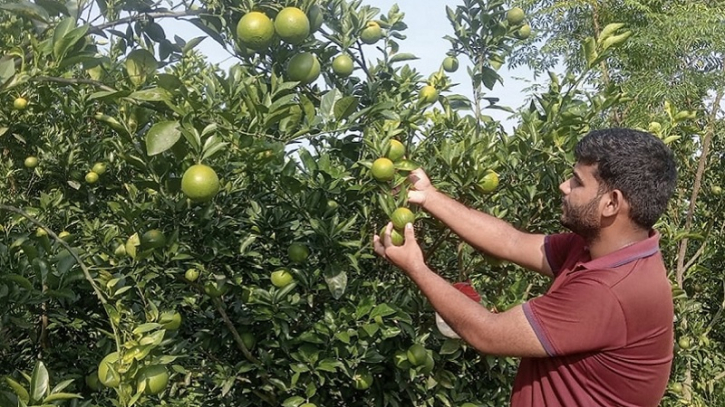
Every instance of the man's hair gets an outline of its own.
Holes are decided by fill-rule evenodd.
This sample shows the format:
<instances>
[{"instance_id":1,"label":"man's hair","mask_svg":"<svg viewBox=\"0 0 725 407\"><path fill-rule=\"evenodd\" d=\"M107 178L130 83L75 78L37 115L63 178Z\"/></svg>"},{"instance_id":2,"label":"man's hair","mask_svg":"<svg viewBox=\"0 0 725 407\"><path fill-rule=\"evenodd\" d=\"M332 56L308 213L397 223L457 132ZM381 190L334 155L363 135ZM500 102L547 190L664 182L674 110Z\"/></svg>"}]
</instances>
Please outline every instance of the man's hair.
<instances>
[{"instance_id":1,"label":"man's hair","mask_svg":"<svg viewBox=\"0 0 725 407\"><path fill-rule=\"evenodd\" d=\"M597 165L595 176L605 191L620 190L630 205L630 217L634 223L644 229L650 229L664 212L676 186L677 173L673 153L663 142L652 134L635 130L619 128L612 128L592 131L579 141L575 149L575 157L578 162L587 165Z\"/></svg>"}]
</instances>

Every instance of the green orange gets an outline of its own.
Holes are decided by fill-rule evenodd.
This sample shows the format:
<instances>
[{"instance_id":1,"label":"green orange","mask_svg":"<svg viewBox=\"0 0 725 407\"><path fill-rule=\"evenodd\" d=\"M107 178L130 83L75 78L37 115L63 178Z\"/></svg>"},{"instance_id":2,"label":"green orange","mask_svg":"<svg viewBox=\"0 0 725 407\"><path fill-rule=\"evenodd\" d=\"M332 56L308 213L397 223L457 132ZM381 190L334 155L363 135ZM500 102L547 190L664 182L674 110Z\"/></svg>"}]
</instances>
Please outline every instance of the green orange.
<instances>
[{"instance_id":1,"label":"green orange","mask_svg":"<svg viewBox=\"0 0 725 407\"><path fill-rule=\"evenodd\" d=\"M200 274L198 270L194 268L189 268L191 269L187 269L185 273L185 277L188 281L193 282L197 280Z\"/></svg>"},{"instance_id":2,"label":"green orange","mask_svg":"<svg viewBox=\"0 0 725 407\"><path fill-rule=\"evenodd\" d=\"M508 10L506 15L506 19L509 25L514 26L521 24L525 18L525 14L524 10L519 7L515 7L509 10Z\"/></svg>"},{"instance_id":3,"label":"green orange","mask_svg":"<svg viewBox=\"0 0 725 407\"><path fill-rule=\"evenodd\" d=\"M423 103L428 104L432 103L436 101L438 97L438 91L433 85L427 85L420 89L419 96L419 100Z\"/></svg>"},{"instance_id":4,"label":"green orange","mask_svg":"<svg viewBox=\"0 0 725 407\"><path fill-rule=\"evenodd\" d=\"M24 166L31 169L36 167L38 164L38 160L37 158L33 156L28 156L24 161Z\"/></svg>"},{"instance_id":5,"label":"green orange","mask_svg":"<svg viewBox=\"0 0 725 407\"><path fill-rule=\"evenodd\" d=\"M354 69L353 59L347 54L341 54L334 59L332 63L332 69L335 74L340 77L347 77L351 75Z\"/></svg>"},{"instance_id":6,"label":"green orange","mask_svg":"<svg viewBox=\"0 0 725 407\"><path fill-rule=\"evenodd\" d=\"M98 369L98 380L105 386L114 388L119 386L120 382L120 375L117 371L119 356L118 352L114 352L105 356L99 364Z\"/></svg>"},{"instance_id":7,"label":"green orange","mask_svg":"<svg viewBox=\"0 0 725 407\"><path fill-rule=\"evenodd\" d=\"M188 168L182 177L181 188L183 193L190 199L197 202L206 202L211 200L218 192L220 188L220 184L219 179L216 173L211 167L201 164L196 164Z\"/></svg>"},{"instance_id":8,"label":"green orange","mask_svg":"<svg viewBox=\"0 0 725 407\"><path fill-rule=\"evenodd\" d=\"M529 38L531 34L531 26L527 24L526 24L517 30L516 34L517 38L524 40Z\"/></svg>"},{"instance_id":9,"label":"green orange","mask_svg":"<svg viewBox=\"0 0 725 407\"><path fill-rule=\"evenodd\" d=\"M90 171L85 176L85 181L90 184L93 184L97 182L99 178L99 176L96 172Z\"/></svg>"},{"instance_id":10,"label":"green orange","mask_svg":"<svg viewBox=\"0 0 725 407\"><path fill-rule=\"evenodd\" d=\"M370 371L363 367L358 368L352 378L353 380L353 385L355 389L360 390L365 390L369 388L372 384L374 379Z\"/></svg>"},{"instance_id":11,"label":"green orange","mask_svg":"<svg viewBox=\"0 0 725 407\"><path fill-rule=\"evenodd\" d=\"M410 346L407 352L408 361L414 366L420 366L425 364L428 357L427 349L422 345L417 343Z\"/></svg>"},{"instance_id":12,"label":"green orange","mask_svg":"<svg viewBox=\"0 0 725 407\"><path fill-rule=\"evenodd\" d=\"M275 32L274 22L262 12L254 11L244 15L238 23L236 29L237 37L244 46L257 51L265 50L272 42Z\"/></svg>"},{"instance_id":13,"label":"green orange","mask_svg":"<svg viewBox=\"0 0 725 407\"><path fill-rule=\"evenodd\" d=\"M362 41L366 44L374 44L380 40L383 36L383 32L382 29L377 22L370 21L362 31L360 37Z\"/></svg>"},{"instance_id":14,"label":"green orange","mask_svg":"<svg viewBox=\"0 0 725 407\"><path fill-rule=\"evenodd\" d=\"M405 240L404 235L402 234L394 228L393 228L390 235L392 244L395 246L400 246L404 244ZM381 230L379 235L382 240L384 237L387 226L383 226Z\"/></svg>"},{"instance_id":15,"label":"green orange","mask_svg":"<svg viewBox=\"0 0 725 407\"><path fill-rule=\"evenodd\" d=\"M452 56L449 56L444 59L442 66L443 64L443 69L447 72L456 72L459 66L459 62L456 58Z\"/></svg>"},{"instance_id":16,"label":"green orange","mask_svg":"<svg viewBox=\"0 0 725 407\"><path fill-rule=\"evenodd\" d=\"M99 175L102 175L106 172L107 168L106 164L101 162L97 162L93 165L92 170L92 172L94 172Z\"/></svg>"},{"instance_id":17,"label":"green orange","mask_svg":"<svg viewBox=\"0 0 725 407\"><path fill-rule=\"evenodd\" d=\"M167 387L169 379L169 374L165 366L161 365L151 365L142 369L139 373L137 381L139 386L143 383L145 383L144 394L156 395L162 392Z\"/></svg>"},{"instance_id":18,"label":"green orange","mask_svg":"<svg viewBox=\"0 0 725 407\"><path fill-rule=\"evenodd\" d=\"M308 247L304 244L297 242L291 244L288 248L288 255L291 261L295 263L303 263L307 259L309 255L309 251Z\"/></svg>"},{"instance_id":19,"label":"green orange","mask_svg":"<svg viewBox=\"0 0 725 407\"><path fill-rule=\"evenodd\" d=\"M275 31L282 40L288 43L296 45L301 43L310 35L310 23L306 14L300 9L296 7L285 7L275 16L274 25Z\"/></svg>"},{"instance_id":20,"label":"green orange","mask_svg":"<svg viewBox=\"0 0 725 407\"><path fill-rule=\"evenodd\" d=\"M395 229L399 231L404 230L407 223L414 223L415 219L415 214L409 209L404 207L400 207L393 212L391 216L391 220L393 224Z\"/></svg>"},{"instance_id":21,"label":"green orange","mask_svg":"<svg viewBox=\"0 0 725 407\"><path fill-rule=\"evenodd\" d=\"M28 104L28 100L22 97L19 97L14 100L13 104L13 108L16 110L25 110Z\"/></svg>"},{"instance_id":22,"label":"green orange","mask_svg":"<svg viewBox=\"0 0 725 407\"><path fill-rule=\"evenodd\" d=\"M181 324L182 318L180 313L171 311L168 311L161 314L159 323L160 322L165 329L171 331L178 330Z\"/></svg>"},{"instance_id":23,"label":"green orange","mask_svg":"<svg viewBox=\"0 0 725 407\"><path fill-rule=\"evenodd\" d=\"M381 181L391 181L394 177L395 171L395 167L392 161L387 158L382 157L375 160L372 165L371 170L373 176L376 180Z\"/></svg>"},{"instance_id":24,"label":"green orange","mask_svg":"<svg viewBox=\"0 0 725 407\"><path fill-rule=\"evenodd\" d=\"M294 277L288 270L284 269L279 269L271 273L270 278L273 285L279 288L282 288L290 284L294 281Z\"/></svg>"},{"instance_id":25,"label":"green orange","mask_svg":"<svg viewBox=\"0 0 725 407\"><path fill-rule=\"evenodd\" d=\"M160 230L156 229L151 229L142 234L140 238L140 245L145 249L154 249L164 247L167 243L165 235Z\"/></svg>"},{"instance_id":26,"label":"green orange","mask_svg":"<svg viewBox=\"0 0 725 407\"><path fill-rule=\"evenodd\" d=\"M305 85L313 82L320 76L320 64L316 56L309 52L303 52L297 54L291 58L288 64L286 74L287 72L287 80L292 81L298 81Z\"/></svg>"},{"instance_id":27,"label":"green orange","mask_svg":"<svg viewBox=\"0 0 725 407\"><path fill-rule=\"evenodd\" d=\"M389 143L387 156L391 161L396 162L403 158L405 156L406 150L404 144L397 140L393 139Z\"/></svg>"},{"instance_id":28,"label":"green orange","mask_svg":"<svg viewBox=\"0 0 725 407\"><path fill-rule=\"evenodd\" d=\"M489 193L495 191L499 184L499 178L498 174L494 172L489 170L484 176L481 181L478 185L481 191L485 193Z\"/></svg>"}]
</instances>

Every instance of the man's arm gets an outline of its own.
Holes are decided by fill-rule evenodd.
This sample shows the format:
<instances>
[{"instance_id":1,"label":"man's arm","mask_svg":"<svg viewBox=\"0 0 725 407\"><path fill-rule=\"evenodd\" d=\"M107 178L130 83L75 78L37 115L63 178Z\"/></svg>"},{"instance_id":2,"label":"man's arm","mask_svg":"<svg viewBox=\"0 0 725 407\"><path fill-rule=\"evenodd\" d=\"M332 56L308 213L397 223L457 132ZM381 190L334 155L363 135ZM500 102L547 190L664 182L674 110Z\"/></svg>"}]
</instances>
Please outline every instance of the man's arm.
<instances>
[{"instance_id":1,"label":"man's arm","mask_svg":"<svg viewBox=\"0 0 725 407\"><path fill-rule=\"evenodd\" d=\"M431 187L433 189L427 192L422 207L433 216L443 222L455 233L473 247L499 258L516 263L521 266L547 276L554 277L546 257L544 245L545 235L531 234L519 231L510 224L491 215L469 208Z\"/></svg>"},{"instance_id":2,"label":"man's arm","mask_svg":"<svg viewBox=\"0 0 725 407\"><path fill-rule=\"evenodd\" d=\"M487 354L518 357L546 357L548 354L525 315L522 306L517 306L505 312L497 314L492 313L478 303L470 299L425 265L420 248L416 242L412 225L409 224L405 231L405 245L397 247L392 245L389 234L393 225L388 225L387 230L383 237L375 236L374 241L375 251L405 271L431 303L433 307L450 326L469 344L480 352Z\"/></svg>"}]
</instances>

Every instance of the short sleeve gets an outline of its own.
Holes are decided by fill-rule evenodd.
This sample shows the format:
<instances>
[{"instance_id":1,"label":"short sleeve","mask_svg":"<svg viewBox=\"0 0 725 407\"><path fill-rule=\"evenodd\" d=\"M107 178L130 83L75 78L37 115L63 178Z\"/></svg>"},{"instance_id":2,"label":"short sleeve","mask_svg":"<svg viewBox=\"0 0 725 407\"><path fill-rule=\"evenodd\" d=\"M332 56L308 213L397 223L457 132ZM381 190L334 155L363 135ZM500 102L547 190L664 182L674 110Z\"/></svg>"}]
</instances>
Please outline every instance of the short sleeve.
<instances>
[{"instance_id":1,"label":"short sleeve","mask_svg":"<svg viewBox=\"0 0 725 407\"><path fill-rule=\"evenodd\" d=\"M553 291L525 303L523 307L525 314L546 352L551 356L560 356L619 348L625 345L627 335L624 315L618 300L607 286L591 279L579 279L567 283Z\"/></svg>"},{"instance_id":2,"label":"short sleeve","mask_svg":"<svg viewBox=\"0 0 725 407\"><path fill-rule=\"evenodd\" d=\"M575 252L584 246L583 239L574 233L565 233L561 234L546 235L545 239L544 246L547 261L554 275L557 276L561 270L570 254Z\"/></svg>"}]
</instances>

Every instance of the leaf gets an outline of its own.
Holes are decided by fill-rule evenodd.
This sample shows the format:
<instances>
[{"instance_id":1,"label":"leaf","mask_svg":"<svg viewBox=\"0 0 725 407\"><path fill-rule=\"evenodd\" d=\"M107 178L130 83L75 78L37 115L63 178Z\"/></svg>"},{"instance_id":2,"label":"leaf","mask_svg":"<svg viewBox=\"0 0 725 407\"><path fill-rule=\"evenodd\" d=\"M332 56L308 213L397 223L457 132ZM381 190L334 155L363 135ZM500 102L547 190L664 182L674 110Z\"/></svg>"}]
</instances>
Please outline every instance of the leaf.
<instances>
[{"instance_id":1,"label":"leaf","mask_svg":"<svg viewBox=\"0 0 725 407\"><path fill-rule=\"evenodd\" d=\"M602 31L601 31L597 40L597 43L600 44L605 40L611 36L615 32L619 29L625 26L625 24L623 23L611 23L607 25L606 25Z\"/></svg>"},{"instance_id":2,"label":"leaf","mask_svg":"<svg viewBox=\"0 0 725 407\"><path fill-rule=\"evenodd\" d=\"M52 394L45 398L43 401L44 404L48 404L57 401L61 400L80 399L83 397L78 394L68 393L61 393L63 392L59 393Z\"/></svg>"},{"instance_id":3,"label":"leaf","mask_svg":"<svg viewBox=\"0 0 725 407\"><path fill-rule=\"evenodd\" d=\"M501 79L500 75L494 70L488 67L483 67L481 74L481 79L485 87L492 90L495 85L496 81L500 81Z\"/></svg>"},{"instance_id":4,"label":"leaf","mask_svg":"<svg viewBox=\"0 0 725 407\"><path fill-rule=\"evenodd\" d=\"M162 88L154 87L156 88L151 88L133 92L128 97L138 100L145 101L170 101L171 97L170 93L166 90Z\"/></svg>"},{"instance_id":5,"label":"leaf","mask_svg":"<svg viewBox=\"0 0 725 407\"><path fill-rule=\"evenodd\" d=\"M589 67L592 67L596 60L598 55L596 48L596 43L593 37L587 37L582 44L582 51Z\"/></svg>"},{"instance_id":6,"label":"leaf","mask_svg":"<svg viewBox=\"0 0 725 407\"><path fill-rule=\"evenodd\" d=\"M26 403L30 402L30 397L28 391L20 384L11 378L6 376L5 380L12 389L20 400Z\"/></svg>"},{"instance_id":7,"label":"leaf","mask_svg":"<svg viewBox=\"0 0 725 407\"><path fill-rule=\"evenodd\" d=\"M191 50L204 40L206 37L200 36L202 37L197 37L193 38L186 43L182 48L182 52L185 53Z\"/></svg>"},{"instance_id":8,"label":"leaf","mask_svg":"<svg viewBox=\"0 0 725 407\"><path fill-rule=\"evenodd\" d=\"M461 345L460 340L456 339L447 339L443 344L439 352L442 355L447 355L452 354L459 350Z\"/></svg>"},{"instance_id":9,"label":"leaf","mask_svg":"<svg viewBox=\"0 0 725 407\"><path fill-rule=\"evenodd\" d=\"M337 120L342 120L354 113L357 108L358 104L358 98L351 96L347 96L342 98L335 102L334 109L334 115Z\"/></svg>"},{"instance_id":10,"label":"leaf","mask_svg":"<svg viewBox=\"0 0 725 407\"><path fill-rule=\"evenodd\" d=\"M49 375L47 369L42 361L38 361L33 371L30 383L30 394L31 400L35 401L39 401L43 399L47 392L49 388Z\"/></svg>"},{"instance_id":11,"label":"leaf","mask_svg":"<svg viewBox=\"0 0 725 407\"><path fill-rule=\"evenodd\" d=\"M398 62L415 60L419 59L418 57L411 53L401 53L393 56L389 59L389 63L393 63Z\"/></svg>"},{"instance_id":12,"label":"leaf","mask_svg":"<svg viewBox=\"0 0 725 407\"><path fill-rule=\"evenodd\" d=\"M88 29L88 25L83 25L79 27L75 27L75 21L69 17L63 20L55 29L53 39L53 52L54 56L57 60L61 60L66 55L67 51L77 43L80 39L86 35Z\"/></svg>"},{"instance_id":13,"label":"leaf","mask_svg":"<svg viewBox=\"0 0 725 407\"><path fill-rule=\"evenodd\" d=\"M319 112L322 117L323 121L328 121L334 117L334 108L336 101L342 98L342 95L340 91L336 89L332 89L323 95L320 104Z\"/></svg>"},{"instance_id":14,"label":"leaf","mask_svg":"<svg viewBox=\"0 0 725 407\"><path fill-rule=\"evenodd\" d=\"M148 156L153 156L161 153L171 148L180 138L181 134L179 122L175 121L165 121L154 124L149 130L146 135L146 147Z\"/></svg>"},{"instance_id":15,"label":"leaf","mask_svg":"<svg viewBox=\"0 0 725 407\"><path fill-rule=\"evenodd\" d=\"M298 396L292 396L283 401L282 406L283 407L297 407L304 403L305 403L306 400L302 397Z\"/></svg>"},{"instance_id":16,"label":"leaf","mask_svg":"<svg viewBox=\"0 0 725 407\"><path fill-rule=\"evenodd\" d=\"M131 52L128 56L125 63L126 70L132 83L137 86L143 84L146 80L147 76L155 72L158 66L158 63L153 55L148 51L144 49L138 49Z\"/></svg>"},{"instance_id":17,"label":"leaf","mask_svg":"<svg viewBox=\"0 0 725 407\"><path fill-rule=\"evenodd\" d=\"M344 270L340 270L336 275L330 275L327 273L325 273L325 280L328 286L330 292L334 299L340 299L344 295L347 285L348 279L347 274Z\"/></svg>"},{"instance_id":18,"label":"leaf","mask_svg":"<svg viewBox=\"0 0 725 407\"><path fill-rule=\"evenodd\" d=\"M11 78L15 75L15 64L13 59L7 59L0 61L0 87Z\"/></svg>"},{"instance_id":19,"label":"leaf","mask_svg":"<svg viewBox=\"0 0 725 407\"><path fill-rule=\"evenodd\" d=\"M16 3L2 4L1 3L0 8L8 11L13 12L18 15L24 16L32 19L39 20L45 23L49 23L50 17L46 10L39 6L28 1L21 1Z\"/></svg>"}]
</instances>

